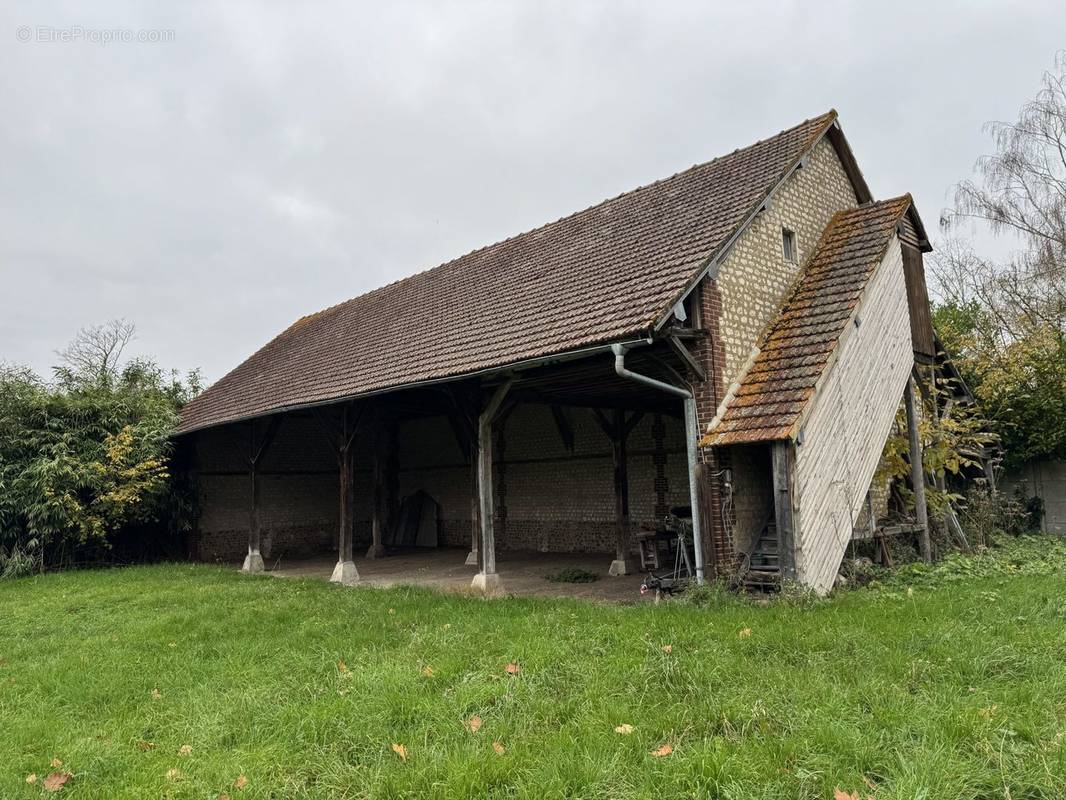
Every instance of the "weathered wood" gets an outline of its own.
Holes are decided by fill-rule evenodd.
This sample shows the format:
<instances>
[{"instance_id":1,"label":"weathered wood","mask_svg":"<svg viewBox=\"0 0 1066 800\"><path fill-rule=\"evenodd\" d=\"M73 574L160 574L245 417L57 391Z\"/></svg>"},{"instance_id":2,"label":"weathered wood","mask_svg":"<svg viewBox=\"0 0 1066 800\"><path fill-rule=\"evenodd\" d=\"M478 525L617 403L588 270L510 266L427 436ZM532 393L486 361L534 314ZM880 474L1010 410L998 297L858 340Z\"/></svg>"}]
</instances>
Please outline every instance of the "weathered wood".
<instances>
[{"instance_id":1,"label":"weathered wood","mask_svg":"<svg viewBox=\"0 0 1066 800\"><path fill-rule=\"evenodd\" d=\"M562 443L565 449L569 452L573 453L575 442L573 428L566 410L562 407L552 403L550 410Z\"/></svg>"},{"instance_id":2,"label":"weathered wood","mask_svg":"<svg viewBox=\"0 0 1066 800\"><path fill-rule=\"evenodd\" d=\"M612 440L612 456L614 473L615 516L616 538L616 557L609 570L611 575L624 575L633 573L633 567L629 551L629 507L627 443L628 433L624 410L614 410L610 426L613 433Z\"/></svg>"},{"instance_id":3,"label":"weathered wood","mask_svg":"<svg viewBox=\"0 0 1066 800\"><path fill-rule=\"evenodd\" d=\"M695 375L700 380L706 380L706 371L696 359L681 340L675 335L670 335L667 340L671 349L679 358L689 371Z\"/></svg>"},{"instance_id":4,"label":"weathered wood","mask_svg":"<svg viewBox=\"0 0 1066 800\"><path fill-rule=\"evenodd\" d=\"M906 416L909 438L909 456L911 468L911 480L915 501L916 522L921 528L919 539L921 555L925 562L931 563L932 557L928 523L928 517L925 493L925 483L921 440L916 407L916 393L914 377L908 378L905 396Z\"/></svg>"},{"instance_id":5,"label":"weathered wood","mask_svg":"<svg viewBox=\"0 0 1066 800\"><path fill-rule=\"evenodd\" d=\"M352 585L359 582L359 575L354 562L354 520L355 490L354 485L355 451L354 443L362 420L363 407L345 403L341 411L337 442L337 451L339 475L339 512L338 561L330 580L345 585Z\"/></svg>"},{"instance_id":6,"label":"weathered wood","mask_svg":"<svg viewBox=\"0 0 1066 800\"><path fill-rule=\"evenodd\" d=\"M695 475L697 497L700 511L701 531L693 530L693 539L698 536L702 537L703 551L707 554L705 568L709 577L713 579L719 576L718 554L711 532L712 528L711 521L714 517L714 506L712 502L712 492L711 483L714 479L711 470L706 463L701 461L696 464Z\"/></svg>"},{"instance_id":7,"label":"weathered wood","mask_svg":"<svg viewBox=\"0 0 1066 800\"><path fill-rule=\"evenodd\" d=\"M242 568L243 572L254 573L264 571L265 566L261 553L261 525L260 510L261 500L260 461L272 442L280 425L281 417L277 415L268 418L265 430L257 436L256 419L249 422L248 462L249 466L250 497L248 551Z\"/></svg>"},{"instance_id":8,"label":"weathered wood","mask_svg":"<svg viewBox=\"0 0 1066 800\"><path fill-rule=\"evenodd\" d=\"M385 493L382 444L383 437L381 428L376 425L374 429L372 444L372 463L371 468L372 542L366 555L369 560L386 557L386 552L383 542L383 531L385 523Z\"/></svg>"},{"instance_id":9,"label":"weathered wood","mask_svg":"<svg viewBox=\"0 0 1066 800\"><path fill-rule=\"evenodd\" d=\"M795 580L795 542L793 516L794 509L793 472L793 444L789 441L776 441L771 444L772 468L772 478L774 493L774 516L778 539L778 563L782 580Z\"/></svg>"},{"instance_id":10,"label":"weathered wood","mask_svg":"<svg viewBox=\"0 0 1066 800\"><path fill-rule=\"evenodd\" d=\"M513 382L513 378L496 388L492 397L479 417L478 424L478 481L479 515L481 525L480 556L480 570L473 583L474 588L488 595L502 594L502 586L496 571L494 528L494 509L492 459L493 448L492 435L493 423Z\"/></svg>"}]
</instances>

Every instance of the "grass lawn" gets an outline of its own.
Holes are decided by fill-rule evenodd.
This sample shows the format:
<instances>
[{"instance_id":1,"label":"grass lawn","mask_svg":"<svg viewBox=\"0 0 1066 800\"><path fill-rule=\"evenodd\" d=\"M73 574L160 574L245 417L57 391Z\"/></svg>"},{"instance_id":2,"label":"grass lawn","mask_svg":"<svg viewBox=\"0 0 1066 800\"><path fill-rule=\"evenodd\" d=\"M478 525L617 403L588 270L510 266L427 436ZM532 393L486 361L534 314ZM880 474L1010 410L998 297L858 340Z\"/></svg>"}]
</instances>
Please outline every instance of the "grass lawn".
<instances>
[{"instance_id":1,"label":"grass lawn","mask_svg":"<svg viewBox=\"0 0 1066 800\"><path fill-rule=\"evenodd\" d=\"M900 574L881 587L845 592L825 601L776 601L766 605L720 597L708 605L606 606L557 599L484 601L417 590L342 589L319 581L248 577L210 566L176 565L56 574L0 582L0 798L88 798L591 797L832 798L836 787L862 798L1066 798L1066 546L1049 539L1026 539L983 557ZM73 773L57 796L41 788L49 772Z\"/></svg>"}]
</instances>

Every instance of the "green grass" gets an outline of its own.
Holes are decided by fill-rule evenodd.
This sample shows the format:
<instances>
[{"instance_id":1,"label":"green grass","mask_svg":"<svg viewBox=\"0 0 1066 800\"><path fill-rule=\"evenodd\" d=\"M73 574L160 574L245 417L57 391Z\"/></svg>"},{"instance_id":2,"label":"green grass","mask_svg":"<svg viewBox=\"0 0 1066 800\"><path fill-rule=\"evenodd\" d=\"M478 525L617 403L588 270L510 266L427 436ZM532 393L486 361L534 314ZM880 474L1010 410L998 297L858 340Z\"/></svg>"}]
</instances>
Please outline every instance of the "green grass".
<instances>
[{"instance_id":1,"label":"green grass","mask_svg":"<svg viewBox=\"0 0 1066 800\"><path fill-rule=\"evenodd\" d=\"M887 584L821 601L778 601L765 605L719 596L701 608L677 603L628 607L548 600L482 601L419 590L342 589L322 582L247 577L208 566L177 565L57 574L0 582L0 798L37 798L54 757L74 774L60 798L306 798L373 797L832 798L834 788L885 798L1061 798L1066 796L1066 548L1047 539L1016 542L1006 551L930 571L910 568ZM475 734L463 726L476 713L484 723ZM666 742L674 748L666 758L648 754ZM394 742L408 748L406 762L391 749ZM629 736L614 732L621 723L634 726Z\"/></svg>"}]
</instances>

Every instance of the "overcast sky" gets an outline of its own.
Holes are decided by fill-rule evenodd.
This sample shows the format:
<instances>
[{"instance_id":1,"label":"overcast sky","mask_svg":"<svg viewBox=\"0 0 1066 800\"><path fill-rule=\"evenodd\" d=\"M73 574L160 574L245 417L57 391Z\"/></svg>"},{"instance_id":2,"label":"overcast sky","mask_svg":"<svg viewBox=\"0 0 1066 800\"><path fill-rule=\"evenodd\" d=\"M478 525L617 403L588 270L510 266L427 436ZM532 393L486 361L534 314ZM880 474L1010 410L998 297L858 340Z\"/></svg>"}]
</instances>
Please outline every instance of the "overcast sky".
<instances>
[{"instance_id":1,"label":"overcast sky","mask_svg":"<svg viewBox=\"0 0 1066 800\"><path fill-rule=\"evenodd\" d=\"M982 122L1013 118L1066 40L1060 3L837 3L491 2L479 3L127 3L96 0L92 3L4 3L0 21L0 360L26 363L45 374L78 327L122 316L138 325L137 350L172 368L200 367L214 381L300 316L724 153L834 107L876 198L912 191L931 230L957 182L990 147ZM144 43L94 41L117 29L127 36L169 39Z\"/></svg>"}]
</instances>

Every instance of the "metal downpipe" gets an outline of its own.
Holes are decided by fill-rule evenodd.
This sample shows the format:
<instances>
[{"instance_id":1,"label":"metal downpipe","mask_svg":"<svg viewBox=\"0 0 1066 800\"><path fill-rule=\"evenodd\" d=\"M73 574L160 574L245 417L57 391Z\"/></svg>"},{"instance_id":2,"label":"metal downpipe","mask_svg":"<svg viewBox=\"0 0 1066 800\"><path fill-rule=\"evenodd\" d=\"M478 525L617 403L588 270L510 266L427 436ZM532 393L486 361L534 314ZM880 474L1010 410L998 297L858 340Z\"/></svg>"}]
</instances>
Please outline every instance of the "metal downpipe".
<instances>
[{"instance_id":1,"label":"metal downpipe","mask_svg":"<svg viewBox=\"0 0 1066 800\"><path fill-rule=\"evenodd\" d=\"M702 584L705 579L705 568L698 496L697 453L698 428L695 400L691 391L626 369L625 362L626 347L620 344L612 344L611 349L615 357L615 371L618 376L682 398L683 402L686 432L686 446L693 539L697 583Z\"/></svg>"}]
</instances>

